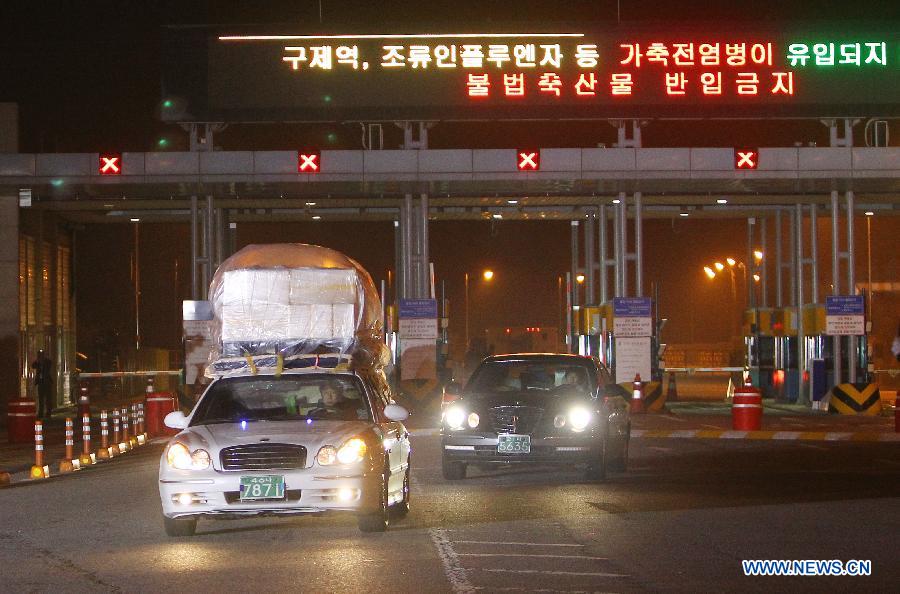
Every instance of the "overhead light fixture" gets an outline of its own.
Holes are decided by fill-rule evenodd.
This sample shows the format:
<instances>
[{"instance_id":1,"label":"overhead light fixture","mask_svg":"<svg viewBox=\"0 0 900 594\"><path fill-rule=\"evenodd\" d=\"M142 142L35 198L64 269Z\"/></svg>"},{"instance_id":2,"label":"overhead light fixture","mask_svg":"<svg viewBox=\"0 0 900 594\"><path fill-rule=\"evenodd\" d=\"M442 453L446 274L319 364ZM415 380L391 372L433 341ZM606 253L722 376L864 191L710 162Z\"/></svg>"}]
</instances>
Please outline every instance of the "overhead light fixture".
<instances>
[{"instance_id":1,"label":"overhead light fixture","mask_svg":"<svg viewBox=\"0 0 900 594\"><path fill-rule=\"evenodd\" d=\"M502 214L498 213L491 214L493 219L501 219L503 218Z\"/></svg>"},{"instance_id":2,"label":"overhead light fixture","mask_svg":"<svg viewBox=\"0 0 900 594\"><path fill-rule=\"evenodd\" d=\"M508 199L507 202L510 205L515 205L519 203L519 200L513 199Z\"/></svg>"},{"instance_id":3,"label":"overhead light fixture","mask_svg":"<svg viewBox=\"0 0 900 594\"><path fill-rule=\"evenodd\" d=\"M728 200L724 198L720 198L716 200L717 204L727 204Z\"/></svg>"},{"instance_id":4,"label":"overhead light fixture","mask_svg":"<svg viewBox=\"0 0 900 594\"><path fill-rule=\"evenodd\" d=\"M322 217L318 215L314 215L313 217L312 215L312 220L320 220Z\"/></svg>"},{"instance_id":5,"label":"overhead light fixture","mask_svg":"<svg viewBox=\"0 0 900 594\"><path fill-rule=\"evenodd\" d=\"M317 203L315 202L309 202L309 201L304 204L308 207L316 206Z\"/></svg>"},{"instance_id":6,"label":"overhead light fixture","mask_svg":"<svg viewBox=\"0 0 900 594\"><path fill-rule=\"evenodd\" d=\"M865 211L865 216L874 216L874 211Z\"/></svg>"},{"instance_id":7,"label":"overhead light fixture","mask_svg":"<svg viewBox=\"0 0 900 594\"><path fill-rule=\"evenodd\" d=\"M130 221L133 222L139 222L140 220L140 218L130 218Z\"/></svg>"},{"instance_id":8,"label":"overhead light fixture","mask_svg":"<svg viewBox=\"0 0 900 594\"><path fill-rule=\"evenodd\" d=\"M618 199L613 199L612 202L614 204L620 204L621 201Z\"/></svg>"},{"instance_id":9,"label":"overhead light fixture","mask_svg":"<svg viewBox=\"0 0 900 594\"><path fill-rule=\"evenodd\" d=\"M689 213L687 212L680 212L679 215L681 217L688 217L689 215Z\"/></svg>"}]
</instances>

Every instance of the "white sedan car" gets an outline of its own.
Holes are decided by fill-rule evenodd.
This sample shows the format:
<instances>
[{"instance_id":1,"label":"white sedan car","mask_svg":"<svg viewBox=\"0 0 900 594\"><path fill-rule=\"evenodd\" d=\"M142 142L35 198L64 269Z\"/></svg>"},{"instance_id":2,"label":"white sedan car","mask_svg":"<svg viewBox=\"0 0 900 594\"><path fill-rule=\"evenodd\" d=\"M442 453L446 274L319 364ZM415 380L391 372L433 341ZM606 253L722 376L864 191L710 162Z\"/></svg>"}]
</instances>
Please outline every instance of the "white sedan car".
<instances>
[{"instance_id":1,"label":"white sedan car","mask_svg":"<svg viewBox=\"0 0 900 594\"><path fill-rule=\"evenodd\" d=\"M335 511L356 513L361 531L384 531L391 516L403 516L409 509L410 436L403 423L408 411L393 402L383 376L359 372L313 370L219 378L211 383L188 416L177 410L164 419L167 426L182 430L167 444L160 462L159 487L166 533L171 536L193 536L199 517L236 517L258 515L288 515Z\"/></svg>"}]
</instances>

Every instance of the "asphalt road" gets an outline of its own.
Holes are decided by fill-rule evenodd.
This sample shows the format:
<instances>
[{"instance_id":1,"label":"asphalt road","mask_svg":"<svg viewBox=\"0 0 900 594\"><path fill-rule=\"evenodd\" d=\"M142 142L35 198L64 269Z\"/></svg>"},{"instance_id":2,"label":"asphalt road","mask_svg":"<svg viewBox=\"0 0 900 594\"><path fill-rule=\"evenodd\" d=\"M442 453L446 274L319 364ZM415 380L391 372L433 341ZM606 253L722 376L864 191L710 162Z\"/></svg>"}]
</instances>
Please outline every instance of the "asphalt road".
<instances>
[{"instance_id":1,"label":"asphalt road","mask_svg":"<svg viewBox=\"0 0 900 594\"><path fill-rule=\"evenodd\" d=\"M632 443L631 469L601 485L583 481L580 471L511 468L488 474L475 469L464 481L449 483L440 478L438 437L414 437L413 511L384 534L361 535L352 518L337 516L201 521L195 538L170 539L163 533L156 483L160 445L151 445L111 463L72 475L0 490L0 544L1 590L8 592L298 591L302 592L641 591L893 591L900 580L897 546L900 529L900 444L764 442L723 440L636 439ZM871 577L743 577L741 559L859 559L872 561Z\"/></svg>"}]
</instances>

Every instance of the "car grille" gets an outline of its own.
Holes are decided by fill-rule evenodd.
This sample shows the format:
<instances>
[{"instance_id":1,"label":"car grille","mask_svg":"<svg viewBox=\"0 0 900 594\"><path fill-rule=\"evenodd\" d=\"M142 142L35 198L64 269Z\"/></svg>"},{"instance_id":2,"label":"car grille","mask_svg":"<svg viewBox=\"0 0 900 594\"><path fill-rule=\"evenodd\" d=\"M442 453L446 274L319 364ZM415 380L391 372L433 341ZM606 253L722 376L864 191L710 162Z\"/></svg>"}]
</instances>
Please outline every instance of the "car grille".
<instances>
[{"instance_id":1,"label":"car grille","mask_svg":"<svg viewBox=\"0 0 900 594\"><path fill-rule=\"evenodd\" d=\"M528 434L532 433L535 427L540 420L543 412L542 408L519 406L501 406L490 409L490 416L493 429L496 433L507 433Z\"/></svg>"},{"instance_id":2,"label":"car grille","mask_svg":"<svg viewBox=\"0 0 900 594\"><path fill-rule=\"evenodd\" d=\"M300 445L271 443L261 443L228 447L223 449L220 454L220 458L223 470L230 471L293 469L306 467L306 448Z\"/></svg>"}]
</instances>

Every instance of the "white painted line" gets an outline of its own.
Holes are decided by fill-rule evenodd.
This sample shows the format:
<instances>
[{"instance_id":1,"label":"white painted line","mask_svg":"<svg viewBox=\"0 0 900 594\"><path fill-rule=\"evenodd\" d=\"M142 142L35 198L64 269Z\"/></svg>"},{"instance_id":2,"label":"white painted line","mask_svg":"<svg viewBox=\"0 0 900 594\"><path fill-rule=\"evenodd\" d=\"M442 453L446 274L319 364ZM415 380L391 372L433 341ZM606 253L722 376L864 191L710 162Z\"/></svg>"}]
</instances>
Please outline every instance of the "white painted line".
<instances>
[{"instance_id":1,"label":"white painted line","mask_svg":"<svg viewBox=\"0 0 900 594\"><path fill-rule=\"evenodd\" d=\"M634 429L633 428L630 432L630 436L632 437L636 437L638 438L643 436L646 432L646 430Z\"/></svg>"},{"instance_id":2,"label":"white painted line","mask_svg":"<svg viewBox=\"0 0 900 594\"><path fill-rule=\"evenodd\" d=\"M469 581L466 570L462 567L450 541L447 537L445 531L441 529L430 529L429 532L443 564L446 575L454 592L458 594L467 593L474 593L475 589Z\"/></svg>"},{"instance_id":3,"label":"white painted line","mask_svg":"<svg viewBox=\"0 0 900 594\"><path fill-rule=\"evenodd\" d=\"M670 432L669 437L682 438L691 438L696 436L698 430L678 430Z\"/></svg>"},{"instance_id":4,"label":"white painted line","mask_svg":"<svg viewBox=\"0 0 900 594\"><path fill-rule=\"evenodd\" d=\"M776 440L795 440L799 438L801 432L793 431L778 431L772 435L771 439Z\"/></svg>"},{"instance_id":5,"label":"white painted line","mask_svg":"<svg viewBox=\"0 0 900 594\"><path fill-rule=\"evenodd\" d=\"M621 574L598 572L578 572L556 571L526 570L500 569L484 568L479 571L509 573L530 574L553 575L578 576L603 577L630 577L626 574Z\"/></svg>"},{"instance_id":6,"label":"white painted line","mask_svg":"<svg viewBox=\"0 0 900 594\"><path fill-rule=\"evenodd\" d=\"M824 437L825 441L840 441L849 439L850 435L849 433L835 432L827 432Z\"/></svg>"},{"instance_id":7,"label":"white painted line","mask_svg":"<svg viewBox=\"0 0 900 594\"><path fill-rule=\"evenodd\" d=\"M524 553L520 554L510 553L457 553L457 557L515 557L538 558L571 559L598 560L608 560L608 558L602 557L575 555L562 555L540 554L530 554Z\"/></svg>"},{"instance_id":8,"label":"white painted line","mask_svg":"<svg viewBox=\"0 0 900 594\"><path fill-rule=\"evenodd\" d=\"M718 437L728 439L743 439L748 435L748 431L730 430L724 432Z\"/></svg>"},{"instance_id":9,"label":"white painted line","mask_svg":"<svg viewBox=\"0 0 900 594\"><path fill-rule=\"evenodd\" d=\"M578 544L543 543L520 542L490 541L457 540L455 544L480 544L503 545L528 546L543 546L566 547L583 547L586 545Z\"/></svg>"},{"instance_id":10,"label":"white painted line","mask_svg":"<svg viewBox=\"0 0 900 594\"><path fill-rule=\"evenodd\" d=\"M708 424L701 424L701 426L706 428L709 429L718 430L722 429L722 427L714 425Z\"/></svg>"},{"instance_id":11,"label":"white painted line","mask_svg":"<svg viewBox=\"0 0 900 594\"><path fill-rule=\"evenodd\" d=\"M826 451L829 449L827 448L819 445L815 445L808 443L802 443L802 442L798 444L800 447L822 451Z\"/></svg>"},{"instance_id":12,"label":"white painted line","mask_svg":"<svg viewBox=\"0 0 900 594\"><path fill-rule=\"evenodd\" d=\"M415 429L410 431L410 435L415 437L426 436L434 436L439 435L440 431L438 428L430 428L426 429Z\"/></svg>"}]
</instances>

